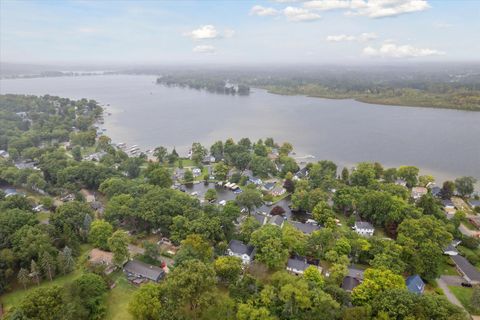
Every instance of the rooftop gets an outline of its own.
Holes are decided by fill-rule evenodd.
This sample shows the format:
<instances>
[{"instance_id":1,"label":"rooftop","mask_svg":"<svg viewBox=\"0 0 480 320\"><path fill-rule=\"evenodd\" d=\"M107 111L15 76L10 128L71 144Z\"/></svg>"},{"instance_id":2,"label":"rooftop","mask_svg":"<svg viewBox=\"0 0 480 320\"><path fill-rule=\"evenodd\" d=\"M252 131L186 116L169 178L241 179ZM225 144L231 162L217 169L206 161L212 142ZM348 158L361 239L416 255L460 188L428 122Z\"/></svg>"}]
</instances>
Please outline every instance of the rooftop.
<instances>
[{"instance_id":1,"label":"rooftop","mask_svg":"<svg viewBox=\"0 0 480 320\"><path fill-rule=\"evenodd\" d=\"M89 262L93 263L112 264L113 258L113 253L112 253L95 248L90 251L89 256Z\"/></svg>"},{"instance_id":2,"label":"rooftop","mask_svg":"<svg viewBox=\"0 0 480 320\"><path fill-rule=\"evenodd\" d=\"M233 252L240 255L247 254L248 256L252 256L254 249L254 247L250 245L245 245L242 241L236 240L231 240L228 247Z\"/></svg>"},{"instance_id":3,"label":"rooftop","mask_svg":"<svg viewBox=\"0 0 480 320\"><path fill-rule=\"evenodd\" d=\"M291 225L295 227L297 229L301 231L305 234L310 234L317 230L321 229L320 228L319 226L311 223L303 223L295 221L290 221Z\"/></svg>"},{"instance_id":4,"label":"rooftop","mask_svg":"<svg viewBox=\"0 0 480 320\"><path fill-rule=\"evenodd\" d=\"M289 259L287 263L287 268L296 270L303 271L307 269L309 265L304 259L292 258L294 259Z\"/></svg>"},{"instance_id":5,"label":"rooftop","mask_svg":"<svg viewBox=\"0 0 480 320\"><path fill-rule=\"evenodd\" d=\"M144 263L140 261L136 260L131 260L124 266L124 270L127 272L146 278L150 280L157 281L163 277L165 272L162 268Z\"/></svg>"},{"instance_id":6,"label":"rooftop","mask_svg":"<svg viewBox=\"0 0 480 320\"><path fill-rule=\"evenodd\" d=\"M365 229L374 230L374 226L370 223L365 221L356 221L355 224L355 228L358 229Z\"/></svg>"},{"instance_id":7,"label":"rooftop","mask_svg":"<svg viewBox=\"0 0 480 320\"><path fill-rule=\"evenodd\" d=\"M413 276L409 276L406 280L406 283L407 289L411 292L419 294L423 293L424 287L425 285L423 281L420 277L419 275L411 275Z\"/></svg>"}]
</instances>

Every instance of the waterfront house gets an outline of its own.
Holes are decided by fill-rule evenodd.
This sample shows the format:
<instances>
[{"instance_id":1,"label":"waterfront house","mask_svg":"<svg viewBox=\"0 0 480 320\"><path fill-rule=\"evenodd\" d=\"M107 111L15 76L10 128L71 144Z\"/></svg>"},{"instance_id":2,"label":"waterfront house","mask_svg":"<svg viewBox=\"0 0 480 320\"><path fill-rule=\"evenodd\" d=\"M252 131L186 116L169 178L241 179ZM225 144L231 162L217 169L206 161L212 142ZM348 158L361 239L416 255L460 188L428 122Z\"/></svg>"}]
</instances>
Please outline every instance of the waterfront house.
<instances>
[{"instance_id":1,"label":"waterfront house","mask_svg":"<svg viewBox=\"0 0 480 320\"><path fill-rule=\"evenodd\" d=\"M228 246L227 253L229 256L233 256L237 257L241 259L243 264L246 265L250 264L255 254L255 249L253 246L249 245L245 245L242 241L236 240L231 240Z\"/></svg>"},{"instance_id":2,"label":"waterfront house","mask_svg":"<svg viewBox=\"0 0 480 320\"><path fill-rule=\"evenodd\" d=\"M434 197L440 198L441 196L441 192L442 194L441 190L443 189L439 188L441 187L435 186L430 189L431 193Z\"/></svg>"},{"instance_id":3,"label":"waterfront house","mask_svg":"<svg viewBox=\"0 0 480 320\"><path fill-rule=\"evenodd\" d=\"M305 167L296 172L293 178L294 180L298 180L304 178L308 176L308 171L307 167Z\"/></svg>"},{"instance_id":4,"label":"waterfront house","mask_svg":"<svg viewBox=\"0 0 480 320\"><path fill-rule=\"evenodd\" d=\"M421 198L422 196L427 194L428 193L428 189L424 187L413 187L411 193L412 198L415 200L417 200Z\"/></svg>"},{"instance_id":5,"label":"waterfront house","mask_svg":"<svg viewBox=\"0 0 480 320\"><path fill-rule=\"evenodd\" d=\"M356 231L359 234L363 236L373 236L373 234L375 230L372 224L368 222L362 221L356 221L354 226L352 229Z\"/></svg>"},{"instance_id":6,"label":"waterfront house","mask_svg":"<svg viewBox=\"0 0 480 320\"><path fill-rule=\"evenodd\" d=\"M406 286L408 290L409 291L416 294L423 294L425 288L425 284L419 275L411 275L413 276L409 276L406 280Z\"/></svg>"},{"instance_id":7,"label":"waterfront house","mask_svg":"<svg viewBox=\"0 0 480 320\"><path fill-rule=\"evenodd\" d=\"M442 204L445 209L448 210L454 210L455 208L454 203L449 199L444 199L443 201L442 199Z\"/></svg>"},{"instance_id":8,"label":"waterfront house","mask_svg":"<svg viewBox=\"0 0 480 320\"><path fill-rule=\"evenodd\" d=\"M130 260L124 265L123 269L129 280L136 284L139 284L146 281L151 281L158 282L165 276L165 272L162 268L152 265L147 264L137 260Z\"/></svg>"},{"instance_id":9,"label":"waterfront house","mask_svg":"<svg viewBox=\"0 0 480 320\"><path fill-rule=\"evenodd\" d=\"M451 256L451 258L454 262L458 271L459 271L465 280L467 282L473 285L476 284L480 284L480 273L477 268L470 263L467 259L460 255L453 255L455 256Z\"/></svg>"}]
</instances>

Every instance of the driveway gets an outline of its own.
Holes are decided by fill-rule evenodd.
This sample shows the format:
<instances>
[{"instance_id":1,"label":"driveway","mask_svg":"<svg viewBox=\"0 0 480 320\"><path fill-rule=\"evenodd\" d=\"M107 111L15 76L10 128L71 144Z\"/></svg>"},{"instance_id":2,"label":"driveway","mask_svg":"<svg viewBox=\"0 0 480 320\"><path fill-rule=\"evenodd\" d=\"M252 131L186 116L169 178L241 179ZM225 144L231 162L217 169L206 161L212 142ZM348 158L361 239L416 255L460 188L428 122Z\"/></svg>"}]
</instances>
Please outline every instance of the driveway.
<instances>
[{"instance_id":1,"label":"driveway","mask_svg":"<svg viewBox=\"0 0 480 320\"><path fill-rule=\"evenodd\" d=\"M461 283L466 281L461 277L459 276L452 276L444 275L440 277L445 283L448 286L461 286Z\"/></svg>"},{"instance_id":2,"label":"driveway","mask_svg":"<svg viewBox=\"0 0 480 320\"><path fill-rule=\"evenodd\" d=\"M438 286L442 289L446 297L451 303L460 307L463 309L465 308L463 306L453 293L449 290L448 286L449 284L447 283L451 283L452 279L452 277L456 277L456 276L441 276L437 281ZM457 278L461 278L459 277L457 277Z\"/></svg>"},{"instance_id":3,"label":"driveway","mask_svg":"<svg viewBox=\"0 0 480 320\"><path fill-rule=\"evenodd\" d=\"M461 223L458 229L463 235L471 237L478 237L479 233L478 231L474 231L469 229L462 223Z\"/></svg>"}]
</instances>

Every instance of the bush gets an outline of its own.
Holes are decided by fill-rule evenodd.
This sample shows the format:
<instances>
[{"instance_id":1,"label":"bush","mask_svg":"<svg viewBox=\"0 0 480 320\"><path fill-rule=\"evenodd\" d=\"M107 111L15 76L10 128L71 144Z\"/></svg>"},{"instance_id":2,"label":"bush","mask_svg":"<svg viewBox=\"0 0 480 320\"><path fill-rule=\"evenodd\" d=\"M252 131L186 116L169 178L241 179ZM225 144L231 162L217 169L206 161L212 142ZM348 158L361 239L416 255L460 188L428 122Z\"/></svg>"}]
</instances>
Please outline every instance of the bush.
<instances>
[{"instance_id":1,"label":"bush","mask_svg":"<svg viewBox=\"0 0 480 320\"><path fill-rule=\"evenodd\" d=\"M462 246L464 246L470 249L477 249L480 244L480 240L476 238L465 236L462 240Z\"/></svg>"},{"instance_id":2,"label":"bush","mask_svg":"<svg viewBox=\"0 0 480 320\"><path fill-rule=\"evenodd\" d=\"M270 212L271 215L283 215L285 212L285 210L280 206L275 206Z\"/></svg>"}]
</instances>

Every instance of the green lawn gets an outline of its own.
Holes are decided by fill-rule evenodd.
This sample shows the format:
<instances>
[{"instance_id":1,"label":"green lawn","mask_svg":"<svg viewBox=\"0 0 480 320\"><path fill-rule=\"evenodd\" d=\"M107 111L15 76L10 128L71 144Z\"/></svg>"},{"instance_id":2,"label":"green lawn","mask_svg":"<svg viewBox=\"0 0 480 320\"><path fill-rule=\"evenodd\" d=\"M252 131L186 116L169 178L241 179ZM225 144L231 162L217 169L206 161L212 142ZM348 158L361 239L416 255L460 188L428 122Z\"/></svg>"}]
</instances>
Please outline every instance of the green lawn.
<instances>
[{"instance_id":1,"label":"green lawn","mask_svg":"<svg viewBox=\"0 0 480 320\"><path fill-rule=\"evenodd\" d=\"M459 286L448 286L449 289L457 298L467 310L469 312L472 314L480 314L479 312L475 312L472 308L470 300L473 292L473 288L467 288Z\"/></svg>"},{"instance_id":2,"label":"green lawn","mask_svg":"<svg viewBox=\"0 0 480 320\"><path fill-rule=\"evenodd\" d=\"M121 271L116 273L113 277L114 277L116 286L109 292L107 300L107 309L106 320L132 320L133 318L128 311L128 305L131 299L134 292L137 288L128 282L123 273Z\"/></svg>"},{"instance_id":3,"label":"green lawn","mask_svg":"<svg viewBox=\"0 0 480 320\"><path fill-rule=\"evenodd\" d=\"M52 213L45 211L43 211L37 214L37 218L40 223L44 223L48 222L49 218L51 214Z\"/></svg>"},{"instance_id":4,"label":"green lawn","mask_svg":"<svg viewBox=\"0 0 480 320\"><path fill-rule=\"evenodd\" d=\"M440 274L443 275L458 275L458 273L454 265L453 266L453 262L449 256L444 256L442 259L442 263L440 269Z\"/></svg>"}]
</instances>

